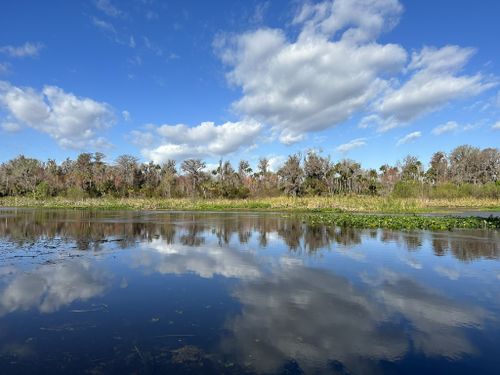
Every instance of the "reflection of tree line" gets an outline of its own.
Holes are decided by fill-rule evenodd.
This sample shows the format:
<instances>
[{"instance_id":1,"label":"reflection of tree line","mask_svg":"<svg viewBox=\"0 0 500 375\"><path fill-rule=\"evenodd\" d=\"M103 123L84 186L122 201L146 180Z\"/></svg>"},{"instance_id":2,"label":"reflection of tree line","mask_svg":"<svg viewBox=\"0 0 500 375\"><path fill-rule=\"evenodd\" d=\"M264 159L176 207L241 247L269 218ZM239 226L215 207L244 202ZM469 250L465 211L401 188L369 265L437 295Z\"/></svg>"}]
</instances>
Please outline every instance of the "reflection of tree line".
<instances>
[{"instance_id":1,"label":"reflection of tree line","mask_svg":"<svg viewBox=\"0 0 500 375\"><path fill-rule=\"evenodd\" d=\"M479 258L494 259L498 259L500 256L500 236L498 232L491 231L491 232L488 231L483 234L484 237L478 238L471 237L465 238L441 238L436 236L432 241L434 253L439 256L445 255L446 253L450 252L457 258L464 261L472 261Z\"/></svg>"},{"instance_id":2,"label":"reflection of tree line","mask_svg":"<svg viewBox=\"0 0 500 375\"><path fill-rule=\"evenodd\" d=\"M149 242L159 238L169 244L177 243L188 246L199 246L203 244L206 236L215 236L220 245L226 245L235 239L241 244L246 243L255 235L260 247L267 247L274 233L286 244L290 251L312 254L321 249L330 248L336 245L351 246L360 244L364 241L377 238L381 241L397 243L410 251L417 251L429 237L435 255L440 256L450 253L459 260L468 261L480 258L496 259L500 257L500 233L496 231L465 231L432 233L377 230L362 231L357 229L326 226L307 226L299 220L276 215L179 213L172 214L155 212L139 214L135 212L61 211L19 210L17 211L0 211L0 234L2 238L20 245L33 243L37 241L58 239L73 243L80 250L101 249L102 245L110 241L116 241L119 247L124 248L129 247L138 242Z\"/></svg>"},{"instance_id":3,"label":"reflection of tree line","mask_svg":"<svg viewBox=\"0 0 500 375\"><path fill-rule=\"evenodd\" d=\"M463 230L452 232L441 232L429 233L429 237L433 251L436 256L443 256L449 254L462 261L471 261L482 258L491 259L500 259L500 232L491 230ZM417 251L423 246L426 239L425 235L421 232L381 231L381 241L386 242L395 242L404 247L409 251Z\"/></svg>"},{"instance_id":4,"label":"reflection of tree line","mask_svg":"<svg viewBox=\"0 0 500 375\"><path fill-rule=\"evenodd\" d=\"M73 243L79 250L86 250L90 249L99 250L104 243L114 240L119 246L124 248L129 247L138 241L150 241L161 236L165 241L172 241L176 230L170 225L158 225L158 223L140 222L133 220L138 215L131 212L121 212L114 215L110 214L106 215L97 212L83 211L35 211L25 210L14 213L0 211L0 236L19 245L23 245L39 241L59 239L64 242ZM168 222L170 218L166 217L164 219Z\"/></svg>"}]
</instances>

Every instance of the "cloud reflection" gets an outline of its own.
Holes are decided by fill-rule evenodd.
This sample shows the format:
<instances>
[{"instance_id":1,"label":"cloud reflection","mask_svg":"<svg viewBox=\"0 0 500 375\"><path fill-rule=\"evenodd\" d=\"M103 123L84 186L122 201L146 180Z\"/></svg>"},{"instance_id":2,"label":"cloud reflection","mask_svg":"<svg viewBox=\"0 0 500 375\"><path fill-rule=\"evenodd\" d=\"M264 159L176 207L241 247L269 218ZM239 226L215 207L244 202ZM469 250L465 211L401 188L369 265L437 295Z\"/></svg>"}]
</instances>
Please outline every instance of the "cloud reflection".
<instances>
[{"instance_id":1,"label":"cloud reflection","mask_svg":"<svg viewBox=\"0 0 500 375\"><path fill-rule=\"evenodd\" d=\"M260 276L261 274L257 260L253 253L243 251L226 246L221 246L214 244L201 244L195 247L179 244L175 244L169 243L159 238L141 246L142 251L134 255L134 264L151 271L158 272L162 274L177 274L194 273L205 278L211 278L215 275L220 275L226 277L235 277L241 279L252 279Z\"/></svg>"},{"instance_id":2,"label":"cloud reflection","mask_svg":"<svg viewBox=\"0 0 500 375\"><path fill-rule=\"evenodd\" d=\"M474 352L474 348L465 335L463 327L480 327L485 317L483 310L461 306L412 280L390 272L382 272L374 278L364 278L370 285L355 285L347 279L326 271L289 265L277 269L271 277L242 283L233 293L242 305L242 313L228 320L226 327L230 334L223 344L224 349L234 354L243 362L250 363L257 372L275 372L288 360L293 360L307 373L327 368L332 361L343 364L349 372L373 371L379 360L395 361L414 350L429 356L457 357Z\"/></svg>"},{"instance_id":3,"label":"cloud reflection","mask_svg":"<svg viewBox=\"0 0 500 375\"><path fill-rule=\"evenodd\" d=\"M5 279L0 287L0 316L19 310L37 309L44 314L54 312L67 305L79 300L84 301L103 293L108 285L109 275L88 261L73 260L58 264L42 265L32 271L26 272L16 271L11 278Z\"/></svg>"}]
</instances>

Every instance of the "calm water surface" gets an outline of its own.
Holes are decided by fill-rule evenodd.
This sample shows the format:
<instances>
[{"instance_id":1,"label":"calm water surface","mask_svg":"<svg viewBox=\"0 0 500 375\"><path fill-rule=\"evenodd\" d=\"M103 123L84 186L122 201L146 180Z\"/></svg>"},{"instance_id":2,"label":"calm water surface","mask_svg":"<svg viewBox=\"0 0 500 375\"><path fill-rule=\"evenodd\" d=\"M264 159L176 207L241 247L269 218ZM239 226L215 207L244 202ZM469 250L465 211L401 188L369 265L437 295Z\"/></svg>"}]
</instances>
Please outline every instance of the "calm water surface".
<instances>
[{"instance_id":1,"label":"calm water surface","mask_svg":"<svg viewBox=\"0 0 500 375\"><path fill-rule=\"evenodd\" d=\"M429 373L498 374L500 363L500 231L410 232L313 227L279 214L229 213L104 212L0 209L0 373L164 373L263 373L416 374Z\"/></svg>"}]
</instances>

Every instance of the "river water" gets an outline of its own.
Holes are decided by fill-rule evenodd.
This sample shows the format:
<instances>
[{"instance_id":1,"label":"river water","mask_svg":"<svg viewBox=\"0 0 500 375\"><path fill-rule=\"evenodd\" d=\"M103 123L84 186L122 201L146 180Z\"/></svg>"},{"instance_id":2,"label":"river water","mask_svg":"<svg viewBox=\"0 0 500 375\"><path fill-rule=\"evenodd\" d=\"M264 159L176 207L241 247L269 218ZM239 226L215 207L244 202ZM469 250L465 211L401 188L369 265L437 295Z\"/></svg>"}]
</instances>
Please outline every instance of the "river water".
<instances>
[{"instance_id":1,"label":"river water","mask_svg":"<svg viewBox=\"0 0 500 375\"><path fill-rule=\"evenodd\" d=\"M159 373L268 374L330 373L337 374L444 374L498 374L500 366L500 231L406 232L310 226L284 214L238 213L192 213L0 209L0 373L155 374Z\"/></svg>"}]
</instances>

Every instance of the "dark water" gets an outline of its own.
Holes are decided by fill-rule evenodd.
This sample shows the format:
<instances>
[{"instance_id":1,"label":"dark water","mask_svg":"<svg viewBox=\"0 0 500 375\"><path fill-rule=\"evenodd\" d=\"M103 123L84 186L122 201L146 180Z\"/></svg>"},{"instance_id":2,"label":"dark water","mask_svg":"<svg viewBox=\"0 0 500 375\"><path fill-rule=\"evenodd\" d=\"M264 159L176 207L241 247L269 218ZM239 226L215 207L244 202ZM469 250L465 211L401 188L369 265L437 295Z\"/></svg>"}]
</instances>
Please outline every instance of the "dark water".
<instances>
[{"instance_id":1,"label":"dark water","mask_svg":"<svg viewBox=\"0 0 500 375\"><path fill-rule=\"evenodd\" d=\"M105 212L0 209L0 373L122 373L285 373L420 374L424 373L499 374L500 360L500 231L408 232L311 227L279 214L232 214Z\"/></svg>"}]
</instances>

